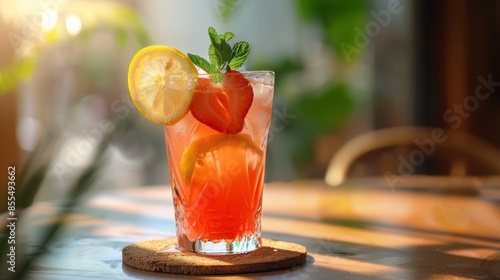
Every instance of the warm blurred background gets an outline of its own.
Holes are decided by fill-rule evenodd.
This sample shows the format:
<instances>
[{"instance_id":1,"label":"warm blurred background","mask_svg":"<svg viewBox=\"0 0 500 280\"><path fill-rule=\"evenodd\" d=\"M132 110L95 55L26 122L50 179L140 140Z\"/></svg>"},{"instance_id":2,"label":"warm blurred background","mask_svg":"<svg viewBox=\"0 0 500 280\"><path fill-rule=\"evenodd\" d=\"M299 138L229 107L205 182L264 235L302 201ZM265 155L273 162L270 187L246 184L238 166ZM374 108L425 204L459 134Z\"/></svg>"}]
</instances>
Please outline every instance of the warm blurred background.
<instances>
[{"instance_id":1,"label":"warm blurred background","mask_svg":"<svg viewBox=\"0 0 500 280\"><path fill-rule=\"evenodd\" d=\"M128 63L137 50L149 44L172 45L183 51L205 55L208 44L207 28L212 25L219 31L231 31L252 45L252 53L246 68L252 70L263 69L275 71L277 76L273 122L270 133L266 181L323 177L332 156L349 139L366 131L395 126L429 126L469 133L500 149L500 97L496 90L500 87L500 16L500 2L493 0L418 0L166 0L81 1L55 0L0 0L0 118L2 187L7 185L7 166L16 166L18 186L30 186L31 200L62 199L83 171L92 179L92 190L168 183L169 177L162 128L143 119L129 100L126 76ZM105 162L94 168L96 153L106 153ZM442 167L432 164L418 167L437 174ZM366 160L363 170L372 168Z\"/></svg>"}]
</instances>

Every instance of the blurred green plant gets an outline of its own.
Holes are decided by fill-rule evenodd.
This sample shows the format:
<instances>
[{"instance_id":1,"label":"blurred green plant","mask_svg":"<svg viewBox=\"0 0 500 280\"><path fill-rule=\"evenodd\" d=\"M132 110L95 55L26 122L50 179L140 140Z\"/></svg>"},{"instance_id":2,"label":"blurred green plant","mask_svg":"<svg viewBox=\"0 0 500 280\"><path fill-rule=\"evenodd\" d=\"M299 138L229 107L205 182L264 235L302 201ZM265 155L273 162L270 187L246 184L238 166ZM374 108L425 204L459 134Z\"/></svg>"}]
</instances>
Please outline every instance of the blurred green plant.
<instances>
[{"instance_id":1,"label":"blurred green plant","mask_svg":"<svg viewBox=\"0 0 500 280\"><path fill-rule=\"evenodd\" d=\"M355 45L356 33L354 27L363 27L367 22L366 10L368 4L366 0L296 0L296 6L298 13L306 23L317 26L322 32L321 40L328 53L323 59L332 59L328 62L335 69L333 74L321 84L316 84L312 87L303 85L309 82L307 77L314 75L302 57L287 58L271 64L267 62L254 65L258 69L270 69L276 73L277 81L275 87L277 105L286 106L287 112L296 116L279 136L288 143L288 148L291 159L298 170L298 177L304 177L323 176L322 169L312 173L310 166L315 154L315 144L320 137L333 133L342 126L359 106L355 97L357 95L356 88L348 78L346 74L354 67L361 53L346 58L344 49L345 45ZM291 94L292 90L296 94Z\"/></svg>"},{"instance_id":2,"label":"blurred green plant","mask_svg":"<svg viewBox=\"0 0 500 280\"><path fill-rule=\"evenodd\" d=\"M139 16L130 8L111 2L65 1L66 4L57 7L57 14L51 14L46 11L42 11L45 15L57 20L48 28L40 22L23 22L31 26L25 28L35 28L35 31L25 32L21 29L12 31L8 36L14 51L14 57L8 64L0 66L0 95L17 88L24 80L29 79L37 64L39 58L47 48L61 43L68 39L75 38L84 44L90 36L99 30L106 30L113 33L118 47L123 48L130 42L138 49L150 44L149 36ZM105 135L95 149L94 155L89 165L85 167L74 182L67 184L68 195L63 201L59 212L54 214L54 222L47 224L43 230L44 234L40 238L40 245L25 256L16 256L16 272L11 279L24 279L29 271L29 267L46 252L51 241L64 226L64 220L74 209L82 195L92 186L99 177L101 170L105 166L108 147L115 137L125 130L131 130L131 118L126 118L113 122L114 131ZM19 168L16 183L16 216L18 224L22 221L24 210L32 205L35 197L48 176L56 154L63 145L65 135L63 131L56 135L47 133L33 152L29 153ZM5 257L10 246L8 242L9 228L5 227L1 232L0 247L1 271L7 271ZM26 19L26 15L11 15ZM24 5L34 5L29 1ZM21 243L15 246L23 246Z\"/></svg>"},{"instance_id":3,"label":"blurred green plant","mask_svg":"<svg viewBox=\"0 0 500 280\"><path fill-rule=\"evenodd\" d=\"M113 33L118 46L123 48L127 42L133 42L137 48L150 44L150 40L144 25L138 15L128 7L112 2L102 2L66 1L55 10L34 12L34 15L9 15L10 21L5 24L16 28L7 34L15 55L9 64L0 65L0 95L16 88L21 82L30 77L36 65L37 59L46 48L72 37L76 37L83 42L98 29L107 29ZM16 22L16 17L28 19L33 19L23 21L24 25L18 26ZM35 15L41 13L45 18L41 21L36 21ZM29 5L33 5L30 0Z\"/></svg>"}]
</instances>

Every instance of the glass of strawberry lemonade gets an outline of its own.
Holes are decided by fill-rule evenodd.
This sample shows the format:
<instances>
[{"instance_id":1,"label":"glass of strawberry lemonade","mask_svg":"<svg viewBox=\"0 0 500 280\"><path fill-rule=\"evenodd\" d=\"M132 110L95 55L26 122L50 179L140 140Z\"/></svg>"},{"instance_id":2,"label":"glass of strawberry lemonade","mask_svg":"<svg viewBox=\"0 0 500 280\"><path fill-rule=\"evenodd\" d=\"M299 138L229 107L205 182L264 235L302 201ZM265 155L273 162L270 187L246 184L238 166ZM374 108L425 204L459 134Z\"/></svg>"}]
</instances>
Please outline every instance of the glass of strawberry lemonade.
<instances>
[{"instance_id":1,"label":"glass of strawberry lemonade","mask_svg":"<svg viewBox=\"0 0 500 280\"><path fill-rule=\"evenodd\" d=\"M150 120L164 125L164 129L169 166L179 249L209 254L229 254L250 252L261 246L261 212L267 141L271 121L274 86L274 73L269 71L237 71L248 56L250 49L247 42L238 42L232 48L227 42L235 35L229 32L219 35L213 28L209 28L210 45L209 50L209 61L192 54L185 55L173 47L159 46L148 47L138 52L132 61L129 70L129 87L132 99L141 113Z\"/></svg>"},{"instance_id":2,"label":"glass of strawberry lemonade","mask_svg":"<svg viewBox=\"0 0 500 280\"><path fill-rule=\"evenodd\" d=\"M267 139L271 119L274 76L272 72L242 72L238 78L248 80L247 85L235 85L230 90L236 95L249 90L253 90L253 98L247 114L243 119L243 127L238 133L220 132L197 120L191 111L180 121L172 126L164 126L171 177L172 192L174 201L179 247L199 252L212 253L237 253L250 251L259 247L261 231L261 209ZM208 99L197 105L203 110L208 110L210 100ZM200 75L197 80L211 82L211 77ZM232 74L228 73L223 76L223 81L233 79ZM215 89L211 94L217 94Z\"/></svg>"}]
</instances>

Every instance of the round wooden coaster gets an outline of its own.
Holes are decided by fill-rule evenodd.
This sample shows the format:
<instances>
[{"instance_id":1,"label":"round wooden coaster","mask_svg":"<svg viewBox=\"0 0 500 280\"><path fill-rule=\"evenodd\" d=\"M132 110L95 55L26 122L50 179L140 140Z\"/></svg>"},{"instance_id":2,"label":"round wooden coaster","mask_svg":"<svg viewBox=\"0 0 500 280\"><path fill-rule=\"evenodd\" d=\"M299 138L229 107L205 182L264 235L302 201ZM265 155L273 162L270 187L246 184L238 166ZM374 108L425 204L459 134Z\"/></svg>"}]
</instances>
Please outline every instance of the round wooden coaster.
<instances>
[{"instance_id":1,"label":"round wooden coaster","mask_svg":"<svg viewBox=\"0 0 500 280\"><path fill-rule=\"evenodd\" d=\"M219 255L207 255L175 250L176 238L171 239L153 240L133 244L125 247L122 252L122 259L124 263L132 267L143 270L179 274L217 275L241 273L258 272L282 269L300 265L305 263L307 252L305 247L294 243L266 239L262 239L263 246L255 251L243 254ZM163 250L169 246L172 250Z\"/></svg>"}]
</instances>

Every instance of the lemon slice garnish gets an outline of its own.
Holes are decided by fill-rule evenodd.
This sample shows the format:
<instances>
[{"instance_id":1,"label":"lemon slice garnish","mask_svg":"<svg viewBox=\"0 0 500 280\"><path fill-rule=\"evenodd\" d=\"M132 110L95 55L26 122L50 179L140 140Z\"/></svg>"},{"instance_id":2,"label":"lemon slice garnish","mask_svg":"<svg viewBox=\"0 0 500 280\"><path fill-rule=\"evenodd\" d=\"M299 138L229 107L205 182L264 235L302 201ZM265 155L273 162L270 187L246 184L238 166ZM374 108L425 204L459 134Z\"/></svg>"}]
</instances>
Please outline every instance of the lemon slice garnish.
<instances>
[{"instance_id":1,"label":"lemon slice garnish","mask_svg":"<svg viewBox=\"0 0 500 280\"><path fill-rule=\"evenodd\" d=\"M129 66L128 79L128 85L131 98L139 111L144 117L153 122L165 125L170 125L174 124L178 121L188 112L190 103L197 83L197 70L195 66L185 54L174 48L167 46L149 46L138 51L132 60Z\"/></svg>"}]
</instances>

